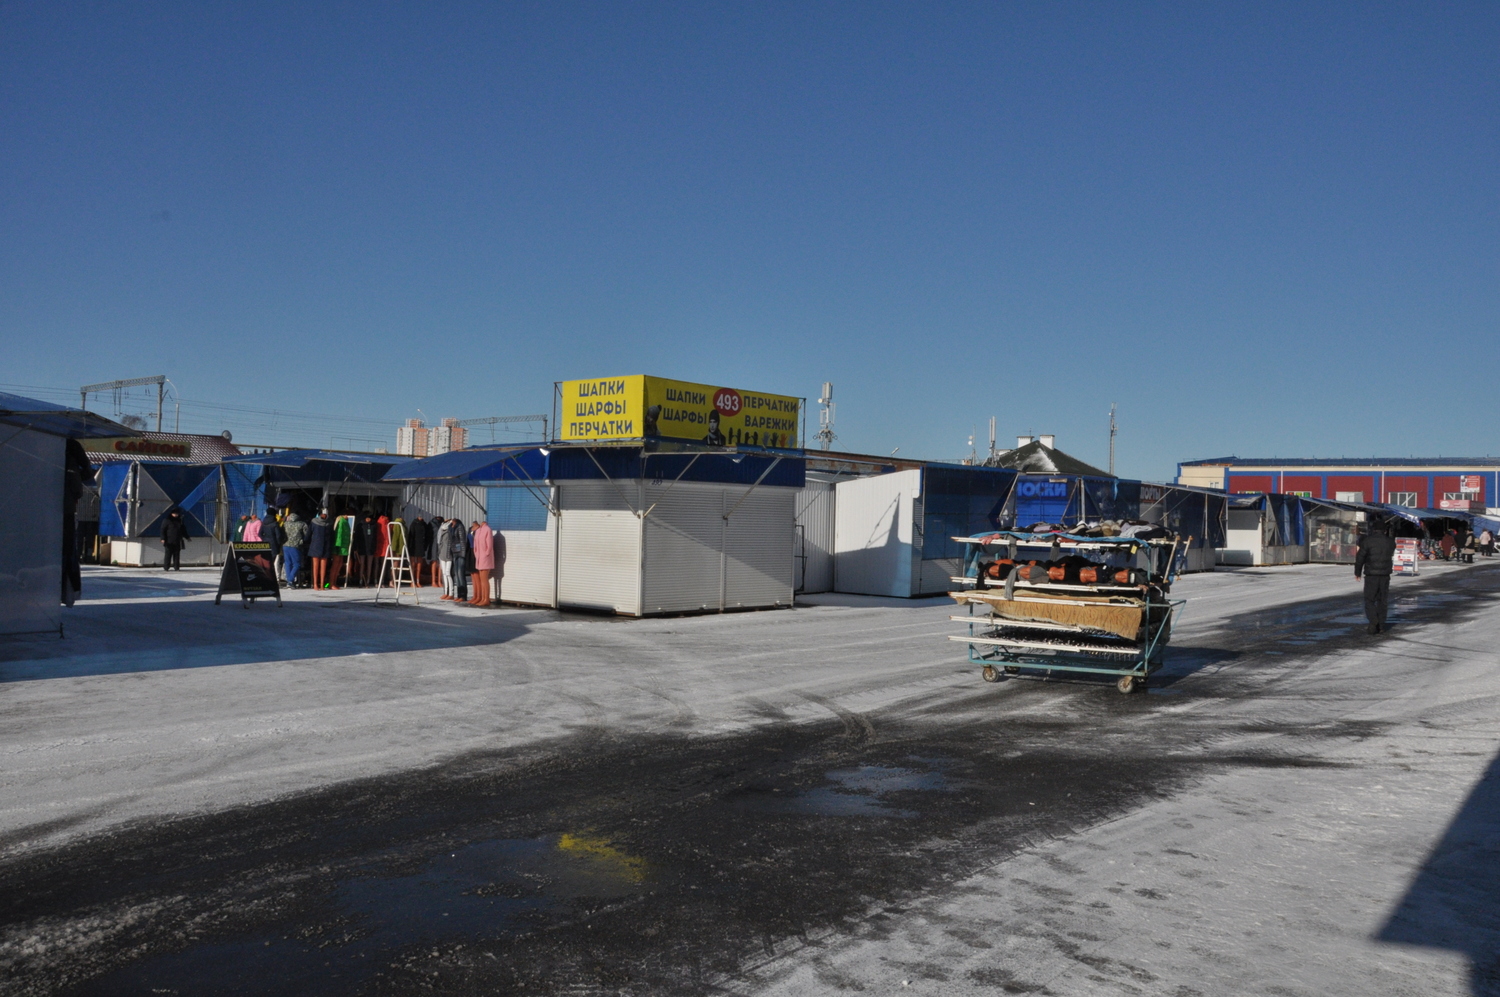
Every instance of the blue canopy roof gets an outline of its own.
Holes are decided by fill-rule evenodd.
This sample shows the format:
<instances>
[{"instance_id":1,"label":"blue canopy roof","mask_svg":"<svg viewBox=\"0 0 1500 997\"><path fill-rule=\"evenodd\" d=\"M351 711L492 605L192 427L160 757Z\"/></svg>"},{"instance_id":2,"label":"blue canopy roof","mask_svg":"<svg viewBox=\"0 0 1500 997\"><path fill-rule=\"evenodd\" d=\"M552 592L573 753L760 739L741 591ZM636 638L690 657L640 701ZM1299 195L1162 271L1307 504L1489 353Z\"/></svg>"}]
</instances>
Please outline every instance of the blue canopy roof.
<instances>
[{"instance_id":1,"label":"blue canopy roof","mask_svg":"<svg viewBox=\"0 0 1500 997\"><path fill-rule=\"evenodd\" d=\"M393 467L384 476L384 481L408 481L417 480L438 481L463 479L472 481L541 480L548 476L548 454L538 447L494 449L469 449L454 451L431 457L408 460Z\"/></svg>"},{"instance_id":2,"label":"blue canopy roof","mask_svg":"<svg viewBox=\"0 0 1500 997\"><path fill-rule=\"evenodd\" d=\"M391 455L341 452L311 449L307 450L290 450L271 453L245 454L222 458L225 463L243 462L278 467L300 468L311 462L318 461L361 464L395 464L399 458Z\"/></svg>"},{"instance_id":3,"label":"blue canopy roof","mask_svg":"<svg viewBox=\"0 0 1500 997\"><path fill-rule=\"evenodd\" d=\"M0 423L30 429L50 435L73 438L107 438L136 436L137 432L102 416L79 409L0 391Z\"/></svg>"}]
</instances>

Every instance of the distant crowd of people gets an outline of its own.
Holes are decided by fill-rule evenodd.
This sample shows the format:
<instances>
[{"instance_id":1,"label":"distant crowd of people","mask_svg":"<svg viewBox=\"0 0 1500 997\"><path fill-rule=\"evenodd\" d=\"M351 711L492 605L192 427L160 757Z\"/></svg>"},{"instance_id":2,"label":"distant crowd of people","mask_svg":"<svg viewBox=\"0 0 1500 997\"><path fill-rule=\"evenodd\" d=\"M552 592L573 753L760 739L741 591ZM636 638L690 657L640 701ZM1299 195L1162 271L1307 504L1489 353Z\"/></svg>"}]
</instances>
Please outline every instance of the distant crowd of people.
<instances>
[{"instance_id":1,"label":"distant crowd of people","mask_svg":"<svg viewBox=\"0 0 1500 997\"><path fill-rule=\"evenodd\" d=\"M368 506L358 514L336 515L326 508L307 521L294 508L242 515L230 538L237 543L266 543L272 547L279 580L288 587L333 590L395 584L390 572L382 579L382 567L388 555L405 553L410 563L410 582L416 587L442 587L441 599L486 608L500 600L500 575L496 568L504 562L504 537L481 520L465 526L460 519L437 516L396 521ZM164 570L180 569L180 554L190 536L184 515L175 508L164 518L161 530Z\"/></svg>"}]
</instances>

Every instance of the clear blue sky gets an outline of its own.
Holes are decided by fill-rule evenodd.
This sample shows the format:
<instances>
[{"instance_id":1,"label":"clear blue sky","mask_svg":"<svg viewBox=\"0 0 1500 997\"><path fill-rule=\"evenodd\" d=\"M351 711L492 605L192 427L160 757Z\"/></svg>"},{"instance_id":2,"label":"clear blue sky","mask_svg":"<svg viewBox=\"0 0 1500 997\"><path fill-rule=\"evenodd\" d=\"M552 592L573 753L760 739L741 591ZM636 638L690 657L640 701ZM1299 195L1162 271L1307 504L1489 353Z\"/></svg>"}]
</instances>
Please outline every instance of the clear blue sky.
<instances>
[{"instance_id":1,"label":"clear blue sky","mask_svg":"<svg viewBox=\"0 0 1500 997\"><path fill-rule=\"evenodd\" d=\"M1119 472L1161 480L1178 460L1215 455L1500 454L1500 4L640 3L75 3L0 2L0 381L58 386L166 372L189 399L381 418L545 411L553 380L637 372L811 397L834 381L841 448L954 458L994 414L1002 434L1054 432L1062 449L1102 464L1109 402L1120 402Z\"/></svg>"}]
</instances>

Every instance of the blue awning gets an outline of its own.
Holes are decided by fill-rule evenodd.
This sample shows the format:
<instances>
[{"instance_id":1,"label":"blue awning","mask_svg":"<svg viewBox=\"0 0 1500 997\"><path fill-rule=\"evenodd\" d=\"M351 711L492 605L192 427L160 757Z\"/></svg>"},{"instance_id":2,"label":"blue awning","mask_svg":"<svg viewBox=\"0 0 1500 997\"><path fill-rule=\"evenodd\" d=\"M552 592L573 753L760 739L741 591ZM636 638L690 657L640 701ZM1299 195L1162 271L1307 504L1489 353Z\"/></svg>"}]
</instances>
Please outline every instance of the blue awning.
<instances>
[{"instance_id":1,"label":"blue awning","mask_svg":"<svg viewBox=\"0 0 1500 997\"><path fill-rule=\"evenodd\" d=\"M300 468L311 462L317 461L352 464L393 464L397 461L388 455L339 452L324 450L311 449L307 450L290 450L271 453L245 454L223 458L224 463L242 462L277 467Z\"/></svg>"},{"instance_id":2,"label":"blue awning","mask_svg":"<svg viewBox=\"0 0 1500 997\"><path fill-rule=\"evenodd\" d=\"M548 476L548 456L538 447L521 448L457 450L431 457L408 460L391 468L383 477L383 481L451 481L460 479L473 481L542 480Z\"/></svg>"},{"instance_id":3,"label":"blue awning","mask_svg":"<svg viewBox=\"0 0 1500 997\"><path fill-rule=\"evenodd\" d=\"M73 438L113 438L137 436L137 432L102 416L83 410L0 391L0 423L34 430L48 435Z\"/></svg>"}]
</instances>

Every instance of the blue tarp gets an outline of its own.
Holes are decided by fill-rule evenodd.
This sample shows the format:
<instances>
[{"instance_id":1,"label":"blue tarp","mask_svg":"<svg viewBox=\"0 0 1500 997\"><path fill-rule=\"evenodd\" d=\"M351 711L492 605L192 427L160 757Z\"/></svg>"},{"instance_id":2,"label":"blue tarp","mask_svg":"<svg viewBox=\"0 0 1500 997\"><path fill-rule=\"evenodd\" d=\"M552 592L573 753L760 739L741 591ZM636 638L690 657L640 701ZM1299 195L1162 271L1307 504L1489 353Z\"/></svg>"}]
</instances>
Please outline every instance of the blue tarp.
<instances>
[{"instance_id":1,"label":"blue tarp","mask_svg":"<svg viewBox=\"0 0 1500 997\"><path fill-rule=\"evenodd\" d=\"M1016 470L956 465L928 465L923 470L923 559L965 556L965 544L951 539L955 536L968 536L1002 528L1005 507L1018 474Z\"/></svg>"},{"instance_id":2,"label":"blue tarp","mask_svg":"<svg viewBox=\"0 0 1500 997\"><path fill-rule=\"evenodd\" d=\"M545 480L548 476L548 454L542 454L541 448L469 449L450 452L432 457L410 460L394 466L383 477L383 481L503 481L510 480L533 481Z\"/></svg>"},{"instance_id":3,"label":"blue tarp","mask_svg":"<svg viewBox=\"0 0 1500 997\"><path fill-rule=\"evenodd\" d=\"M170 505L162 510L149 522L138 524L138 535L145 537L154 536L160 529L162 519L172 506L180 507L191 517L188 524L189 536L212 536L215 519L219 466L213 465L155 464L142 462L138 465L141 474L149 476L165 495ZM207 510L203 506L204 485L210 489Z\"/></svg>"},{"instance_id":4,"label":"blue tarp","mask_svg":"<svg viewBox=\"0 0 1500 997\"><path fill-rule=\"evenodd\" d=\"M124 537L126 533L125 521L128 514L128 503L119 497L132 466L129 462L110 462L99 467L98 482L100 493L100 524L98 530L99 535L105 537Z\"/></svg>"},{"instance_id":5,"label":"blue tarp","mask_svg":"<svg viewBox=\"0 0 1500 997\"><path fill-rule=\"evenodd\" d=\"M715 483L799 487L805 483L805 461L802 453L790 454L676 450L662 452L645 448L610 446L588 447L569 446L552 448L496 449L470 449L404 462L386 472L383 481L544 481L623 479L680 480Z\"/></svg>"}]
</instances>

